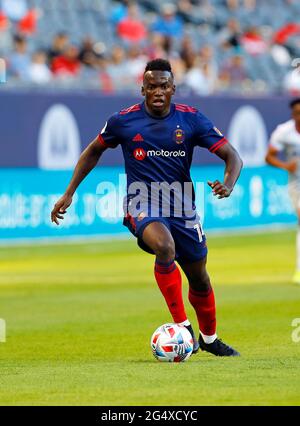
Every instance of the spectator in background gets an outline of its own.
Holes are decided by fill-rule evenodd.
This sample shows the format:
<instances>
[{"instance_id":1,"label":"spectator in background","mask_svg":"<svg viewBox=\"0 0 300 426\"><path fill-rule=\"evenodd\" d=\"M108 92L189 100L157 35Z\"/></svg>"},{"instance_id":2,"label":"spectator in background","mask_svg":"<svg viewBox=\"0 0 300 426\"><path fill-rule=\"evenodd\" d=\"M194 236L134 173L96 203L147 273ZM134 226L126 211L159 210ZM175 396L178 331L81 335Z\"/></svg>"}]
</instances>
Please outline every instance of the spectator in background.
<instances>
[{"instance_id":1,"label":"spectator in background","mask_svg":"<svg viewBox=\"0 0 300 426\"><path fill-rule=\"evenodd\" d=\"M284 46L277 44L275 44L271 46L270 51L271 56L276 64L281 67L288 67L291 63L291 56L288 49Z\"/></svg>"},{"instance_id":2,"label":"spectator in background","mask_svg":"<svg viewBox=\"0 0 300 426\"><path fill-rule=\"evenodd\" d=\"M97 62L98 56L95 51L94 48L94 41L91 36L86 36L83 40L82 44L78 58L82 64L89 68L93 68L97 67Z\"/></svg>"},{"instance_id":3,"label":"spectator in background","mask_svg":"<svg viewBox=\"0 0 300 426\"><path fill-rule=\"evenodd\" d=\"M185 22L191 23L195 25L198 25L205 22L205 18L204 20L202 16L200 19L200 14L196 12L199 10L195 7L191 0L180 0L177 2L178 10L178 16L182 18Z\"/></svg>"},{"instance_id":4,"label":"spectator in background","mask_svg":"<svg viewBox=\"0 0 300 426\"><path fill-rule=\"evenodd\" d=\"M36 51L32 56L32 61L29 68L29 78L31 82L38 84L45 84L50 82L52 77L51 71L50 70L47 64L47 56L45 52L43 51Z\"/></svg>"},{"instance_id":5,"label":"spectator in background","mask_svg":"<svg viewBox=\"0 0 300 426\"><path fill-rule=\"evenodd\" d=\"M218 34L218 39L219 43L224 47L222 48L235 49L239 49L241 45L241 39L242 33L241 31L239 22L235 19L229 19L225 27L220 30Z\"/></svg>"},{"instance_id":6,"label":"spectator in background","mask_svg":"<svg viewBox=\"0 0 300 426\"><path fill-rule=\"evenodd\" d=\"M274 41L275 43L285 45L288 41L288 39L294 35L299 34L300 34L300 24L298 23L287 23L277 31L276 32L274 36Z\"/></svg>"},{"instance_id":7,"label":"spectator in background","mask_svg":"<svg viewBox=\"0 0 300 426\"><path fill-rule=\"evenodd\" d=\"M131 76L133 80L135 85L142 82L144 70L148 59L142 52L139 46L135 45L132 45L129 49L127 54L128 70L129 76Z\"/></svg>"},{"instance_id":8,"label":"spectator in background","mask_svg":"<svg viewBox=\"0 0 300 426\"><path fill-rule=\"evenodd\" d=\"M187 35L182 38L179 52L182 59L185 63L186 67L188 67L188 64L191 57L195 55L194 45L190 36Z\"/></svg>"},{"instance_id":9,"label":"spectator in background","mask_svg":"<svg viewBox=\"0 0 300 426\"><path fill-rule=\"evenodd\" d=\"M12 38L10 32L10 22L6 15L0 10L0 56L4 56L4 52L13 50L12 49Z\"/></svg>"},{"instance_id":10,"label":"spectator in background","mask_svg":"<svg viewBox=\"0 0 300 426\"><path fill-rule=\"evenodd\" d=\"M52 62L55 57L62 55L69 42L69 38L66 32L60 32L59 33L55 35L52 42L52 46L49 49L47 53L50 65Z\"/></svg>"},{"instance_id":11,"label":"spectator in background","mask_svg":"<svg viewBox=\"0 0 300 426\"><path fill-rule=\"evenodd\" d=\"M172 3L164 3L161 8L161 15L157 19L152 25L151 29L153 32L157 32L167 36L178 38L182 37L183 33L183 24L180 18L176 16L176 6Z\"/></svg>"},{"instance_id":12,"label":"spectator in background","mask_svg":"<svg viewBox=\"0 0 300 426\"><path fill-rule=\"evenodd\" d=\"M92 87L91 80L99 82L100 74L102 90L109 92L116 90L135 90L136 81L140 81L145 61L157 57L165 58L171 61L178 85L182 84L184 92L183 74L187 70L189 86L203 94L202 85L206 80L208 91L231 87L236 82L232 90L238 90L241 84L245 88L250 80L245 77L246 73L242 58L229 59L233 55L237 56L246 52L249 71L256 82L264 81L272 91L281 83L281 89L293 93L298 90L299 75L291 70L284 79L280 78L289 69L293 57L300 57L300 24L296 18L300 0L276 0L276 6L272 8L267 0L197 0L144 0L139 2L134 0L120 0L112 2L115 6L102 15L106 26L114 22L113 28L109 28L107 40L102 40L102 31L98 31L98 17L94 12L98 3L100 12L102 1L97 0L93 6L87 4L78 10L85 10L90 19L84 20L84 25L91 25L83 29L100 41L96 43L88 36L83 40L79 55L79 61L66 53L70 38L64 31L56 35L48 52L50 69L57 75L74 76L79 74L83 87ZM28 0L0 0L0 56L6 59L8 74L26 82L36 79L28 76L28 62L36 75L47 74L41 54L35 54L31 62L26 47L20 43L13 42L13 33L30 34L35 31L35 16L29 8L37 4L45 18L48 10L47 2ZM58 8L54 14L58 16L52 24L59 29L63 19L70 23L70 33L75 32L74 11L69 8ZM42 28L29 39L34 46L43 45L46 28ZM142 48L129 48L129 53L118 47L111 50L111 42L125 46L138 45ZM250 21L260 26L249 28L245 33L240 29L245 27ZM155 30L148 35L145 22L155 21L150 27ZM145 15L145 21L138 16L137 3ZM252 86L254 90L262 90L258 83ZM76 87L77 81L71 78L71 86ZM73 37L80 38L81 32L76 32ZM118 34L122 40L109 37ZM217 64L224 64L219 73ZM160 4L161 17L156 11ZM273 78L269 78L271 65ZM51 62L58 57L53 67ZM273 83L278 75L278 84ZM209 46L217 47L214 52ZM115 28L117 34L111 34ZM294 17L291 21L291 12ZM265 51L270 59L266 58Z\"/></svg>"},{"instance_id":13,"label":"spectator in background","mask_svg":"<svg viewBox=\"0 0 300 426\"><path fill-rule=\"evenodd\" d=\"M192 55L188 58L187 65L187 71L184 79L185 85L189 88L195 93L199 95L207 95L211 93L212 89L206 76L201 65L201 61L199 56Z\"/></svg>"},{"instance_id":14,"label":"spectator in background","mask_svg":"<svg viewBox=\"0 0 300 426\"><path fill-rule=\"evenodd\" d=\"M5 15L12 21L17 22L21 20L28 12L28 8L27 1L25 0L3 0L1 1L0 2L0 6L2 6L2 10Z\"/></svg>"},{"instance_id":15,"label":"spectator in background","mask_svg":"<svg viewBox=\"0 0 300 426\"><path fill-rule=\"evenodd\" d=\"M221 87L223 89L229 89L234 91L239 90L242 88L247 79L247 74L245 69L243 57L240 55L234 55L229 59L225 65L221 68L219 76Z\"/></svg>"},{"instance_id":16,"label":"spectator in background","mask_svg":"<svg viewBox=\"0 0 300 426\"><path fill-rule=\"evenodd\" d=\"M218 67L217 63L215 59L215 56L213 48L209 45L207 44L202 47L199 52L199 59L202 71L207 81L208 85L208 89L211 94L217 87L218 73Z\"/></svg>"},{"instance_id":17,"label":"spectator in background","mask_svg":"<svg viewBox=\"0 0 300 426\"><path fill-rule=\"evenodd\" d=\"M288 92L290 95L295 96L300 96L300 67L298 66L297 68L289 71L285 77L283 81L283 86L284 90Z\"/></svg>"},{"instance_id":18,"label":"spectator in background","mask_svg":"<svg viewBox=\"0 0 300 426\"><path fill-rule=\"evenodd\" d=\"M57 56L53 59L51 68L54 75L60 77L67 78L74 77L78 76L79 72L80 72L81 66L78 56L79 56L79 52L78 48L74 45L68 45L63 54L59 56Z\"/></svg>"},{"instance_id":19,"label":"spectator in background","mask_svg":"<svg viewBox=\"0 0 300 426\"><path fill-rule=\"evenodd\" d=\"M234 11L242 7L250 11L254 10L256 7L256 0L226 0L227 4L227 8L228 6L229 10Z\"/></svg>"},{"instance_id":20,"label":"spectator in background","mask_svg":"<svg viewBox=\"0 0 300 426\"><path fill-rule=\"evenodd\" d=\"M5 14L0 10L0 32L5 31L8 29L9 25L9 20Z\"/></svg>"},{"instance_id":21,"label":"spectator in background","mask_svg":"<svg viewBox=\"0 0 300 426\"><path fill-rule=\"evenodd\" d=\"M244 8L248 11L252 11L255 10L257 5L256 4L256 0L243 0L243 4Z\"/></svg>"},{"instance_id":22,"label":"spectator in background","mask_svg":"<svg viewBox=\"0 0 300 426\"><path fill-rule=\"evenodd\" d=\"M243 9L248 13L255 11L256 7L256 0L226 0L228 10L232 13L230 14L236 14Z\"/></svg>"},{"instance_id":23,"label":"spectator in background","mask_svg":"<svg viewBox=\"0 0 300 426\"><path fill-rule=\"evenodd\" d=\"M19 35L14 35L14 49L12 53L8 59L8 68L9 74L18 79L22 81L28 81L30 64L31 63L30 56L28 53L28 47L27 42L25 38Z\"/></svg>"},{"instance_id":24,"label":"spectator in background","mask_svg":"<svg viewBox=\"0 0 300 426\"><path fill-rule=\"evenodd\" d=\"M233 12L234 11L238 9L239 7L239 0L226 0L227 6L228 9Z\"/></svg>"},{"instance_id":25,"label":"spectator in background","mask_svg":"<svg viewBox=\"0 0 300 426\"><path fill-rule=\"evenodd\" d=\"M145 48L144 50L150 61L151 60L157 58L167 58L167 54L169 47L170 42L170 38L159 33L155 32L156 33L150 33L148 39L149 40L148 44Z\"/></svg>"},{"instance_id":26,"label":"spectator in background","mask_svg":"<svg viewBox=\"0 0 300 426\"><path fill-rule=\"evenodd\" d=\"M300 23L287 23L276 32L274 36L273 41L276 45L288 50L288 53L294 56L298 56L300 43ZM296 40L296 43L294 45L293 40Z\"/></svg>"},{"instance_id":27,"label":"spectator in background","mask_svg":"<svg viewBox=\"0 0 300 426\"><path fill-rule=\"evenodd\" d=\"M175 79L177 87L179 86L180 87L184 82L186 70L185 64L182 59L178 56L172 55L169 59Z\"/></svg>"},{"instance_id":28,"label":"spectator in background","mask_svg":"<svg viewBox=\"0 0 300 426\"><path fill-rule=\"evenodd\" d=\"M115 26L122 20L127 16L127 8L129 1L130 0L123 0L122 4L121 2L117 3L111 12L110 20L113 25Z\"/></svg>"},{"instance_id":29,"label":"spectator in background","mask_svg":"<svg viewBox=\"0 0 300 426\"><path fill-rule=\"evenodd\" d=\"M128 69L128 65L126 59L126 53L124 49L119 45L115 45L111 50L111 54L109 62L107 66L107 73L111 81L111 84L114 90L117 90L122 88L126 90L132 83L132 79L129 75Z\"/></svg>"},{"instance_id":30,"label":"spectator in background","mask_svg":"<svg viewBox=\"0 0 300 426\"><path fill-rule=\"evenodd\" d=\"M241 42L243 47L248 54L253 55L259 55L265 53L267 49L267 45L262 36L260 32L259 28L253 26L248 29L244 34L241 39Z\"/></svg>"},{"instance_id":31,"label":"spectator in background","mask_svg":"<svg viewBox=\"0 0 300 426\"><path fill-rule=\"evenodd\" d=\"M130 43L141 43L145 39L147 35L147 31L146 27L142 21L139 16L139 11L136 3L129 3L127 12L127 16L120 20L117 26L117 33L120 38L124 41Z\"/></svg>"},{"instance_id":32,"label":"spectator in background","mask_svg":"<svg viewBox=\"0 0 300 426\"><path fill-rule=\"evenodd\" d=\"M35 33L37 28L37 24L38 14L37 10L33 9L29 10L27 14L19 21L17 27L19 32L25 35L31 35Z\"/></svg>"}]
</instances>

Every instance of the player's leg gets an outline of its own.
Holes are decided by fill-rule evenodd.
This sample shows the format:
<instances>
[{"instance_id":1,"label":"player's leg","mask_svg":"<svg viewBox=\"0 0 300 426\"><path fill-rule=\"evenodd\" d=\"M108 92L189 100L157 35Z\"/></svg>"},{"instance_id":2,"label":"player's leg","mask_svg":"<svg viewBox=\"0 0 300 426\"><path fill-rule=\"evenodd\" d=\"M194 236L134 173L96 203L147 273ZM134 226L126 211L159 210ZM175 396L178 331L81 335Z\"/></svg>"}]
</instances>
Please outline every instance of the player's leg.
<instances>
[{"instance_id":1,"label":"player's leg","mask_svg":"<svg viewBox=\"0 0 300 426\"><path fill-rule=\"evenodd\" d=\"M296 269L293 278L293 282L299 284L300 284L300 190L298 184L297 184L293 182L289 184L289 195L292 203L295 209L298 219L298 224L296 238Z\"/></svg>"},{"instance_id":2,"label":"player's leg","mask_svg":"<svg viewBox=\"0 0 300 426\"><path fill-rule=\"evenodd\" d=\"M143 250L156 256L154 272L157 283L165 299L174 322L184 325L190 332L194 341L193 354L199 350L199 344L191 325L186 315L182 295L182 281L181 274L174 261L175 257L175 246L173 238L168 227L168 223L164 224L163 219L157 220L146 217L140 221L128 214L124 217L124 224L137 239L139 247Z\"/></svg>"},{"instance_id":3,"label":"player's leg","mask_svg":"<svg viewBox=\"0 0 300 426\"><path fill-rule=\"evenodd\" d=\"M181 263L181 266L189 282L189 301L194 308L197 316L200 331L199 340L200 348L213 354L219 356L236 356L240 354L229 346L224 343L217 337L216 330L216 310L214 292L212 288L209 276L206 269L207 256L195 262L189 263Z\"/></svg>"},{"instance_id":4,"label":"player's leg","mask_svg":"<svg viewBox=\"0 0 300 426\"><path fill-rule=\"evenodd\" d=\"M182 295L182 281L180 271L175 263L175 245L171 234L167 226L163 222L158 221L147 224L142 233L141 237L143 241L154 253L156 257L154 272L157 283L165 299L171 314L175 323L180 323L184 325L189 325L185 311Z\"/></svg>"},{"instance_id":5,"label":"player's leg","mask_svg":"<svg viewBox=\"0 0 300 426\"><path fill-rule=\"evenodd\" d=\"M189 282L189 299L196 312L200 330L199 341L201 349L212 353L218 356L231 356L240 355L236 351L221 341L216 334L216 311L214 294L206 268L207 250L206 239L198 215L195 215L194 219L186 221L181 218L173 218L171 222L172 235L175 242L176 252L178 255L177 261L181 266Z\"/></svg>"},{"instance_id":6,"label":"player's leg","mask_svg":"<svg viewBox=\"0 0 300 426\"><path fill-rule=\"evenodd\" d=\"M190 263L181 263L181 266L188 280L189 286L189 301L196 311L200 332L203 338L206 343L212 343L216 338L216 311L214 293L211 285L209 276L206 270L206 265L207 257L205 257L196 262Z\"/></svg>"}]
</instances>

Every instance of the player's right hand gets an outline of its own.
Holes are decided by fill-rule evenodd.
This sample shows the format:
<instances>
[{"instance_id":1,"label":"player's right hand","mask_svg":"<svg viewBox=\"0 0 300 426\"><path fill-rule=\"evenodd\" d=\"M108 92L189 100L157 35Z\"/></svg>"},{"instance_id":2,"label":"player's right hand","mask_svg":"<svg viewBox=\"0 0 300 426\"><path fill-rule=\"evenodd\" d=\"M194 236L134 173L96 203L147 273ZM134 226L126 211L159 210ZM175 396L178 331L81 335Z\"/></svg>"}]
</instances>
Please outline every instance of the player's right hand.
<instances>
[{"instance_id":1,"label":"player's right hand","mask_svg":"<svg viewBox=\"0 0 300 426\"><path fill-rule=\"evenodd\" d=\"M72 196L65 194L56 202L56 203L51 213L51 221L59 225L59 219L63 220L64 219L63 215L66 213L66 209L71 205L72 201Z\"/></svg>"},{"instance_id":2,"label":"player's right hand","mask_svg":"<svg viewBox=\"0 0 300 426\"><path fill-rule=\"evenodd\" d=\"M294 159L295 160L291 160L291 161L286 163L286 170L291 173L295 173L297 171L298 165L298 161Z\"/></svg>"}]
</instances>

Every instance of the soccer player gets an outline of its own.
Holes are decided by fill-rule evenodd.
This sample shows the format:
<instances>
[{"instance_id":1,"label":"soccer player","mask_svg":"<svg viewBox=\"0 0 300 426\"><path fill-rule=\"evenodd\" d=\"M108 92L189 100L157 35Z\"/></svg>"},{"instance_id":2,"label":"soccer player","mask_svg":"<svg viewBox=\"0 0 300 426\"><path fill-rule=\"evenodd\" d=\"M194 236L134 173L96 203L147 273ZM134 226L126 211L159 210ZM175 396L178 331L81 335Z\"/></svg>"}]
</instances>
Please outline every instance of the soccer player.
<instances>
[{"instance_id":1,"label":"soccer player","mask_svg":"<svg viewBox=\"0 0 300 426\"><path fill-rule=\"evenodd\" d=\"M266 157L266 162L271 165L282 169L288 171L289 180L288 187L291 200L297 214L299 225L300 223L300 139L300 98L291 100L290 105L292 118L289 120L277 126L271 135L270 142ZM293 282L299 284L300 284L300 227L298 226L296 242L297 253L296 260L296 270L293 277ZM283 154L283 158L280 158L280 153Z\"/></svg>"},{"instance_id":2,"label":"soccer player","mask_svg":"<svg viewBox=\"0 0 300 426\"><path fill-rule=\"evenodd\" d=\"M155 255L155 263L154 274L159 288L165 299L174 322L186 326L193 336L194 344L194 353L201 349L217 356L239 356L237 351L220 340L216 333L216 311L214 294L206 268L207 254L206 240L195 208L193 187L189 194L183 196L183 203L191 198L193 208L185 210L181 216L175 213L174 205L178 197L178 191L169 199L172 212L168 215L162 215L161 201L154 197L154 203L158 204L158 213L153 213L153 205L149 208L147 195L142 197L142 190L131 193L131 184L142 183L150 192L153 182L171 185L175 182L183 185L188 183L192 186L190 171L194 146L198 145L219 156L225 163L224 183L217 180L207 182L216 197L220 198L229 197L241 171L242 162L238 154L221 133L208 119L195 108L185 105L170 102L176 90L170 63L162 58L149 61L145 69L141 92L145 100L111 116L100 133L81 154L70 183L65 193L56 203L51 214L52 222L59 223L72 201L72 197L79 184L96 165L100 157L105 150L121 144L124 158L128 193L126 198L124 223L137 239L138 244L142 249ZM182 296L182 284L181 273L174 260L181 266L189 282L189 300L196 312L200 331L199 340L195 335L186 314ZM135 212L133 206L137 195L141 197L139 213Z\"/></svg>"}]
</instances>

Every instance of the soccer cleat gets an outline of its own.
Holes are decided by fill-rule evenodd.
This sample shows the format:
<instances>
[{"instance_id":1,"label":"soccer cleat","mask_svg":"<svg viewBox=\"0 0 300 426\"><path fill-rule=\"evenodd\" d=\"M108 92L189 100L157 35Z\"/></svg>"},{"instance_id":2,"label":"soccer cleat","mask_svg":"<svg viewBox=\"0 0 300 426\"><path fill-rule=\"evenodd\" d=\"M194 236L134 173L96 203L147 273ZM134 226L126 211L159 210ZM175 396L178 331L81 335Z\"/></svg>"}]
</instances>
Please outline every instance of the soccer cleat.
<instances>
[{"instance_id":1,"label":"soccer cleat","mask_svg":"<svg viewBox=\"0 0 300 426\"><path fill-rule=\"evenodd\" d=\"M187 326L184 326L187 328L191 335L193 339L193 351L192 353L194 354L198 352L199 350L199 343L197 338L196 337L192 327L191 324Z\"/></svg>"},{"instance_id":2,"label":"soccer cleat","mask_svg":"<svg viewBox=\"0 0 300 426\"><path fill-rule=\"evenodd\" d=\"M292 282L296 284L300 284L300 270L297 270L294 274L292 280Z\"/></svg>"},{"instance_id":3,"label":"soccer cleat","mask_svg":"<svg viewBox=\"0 0 300 426\"><path fill-rule=\"evenodd\" d=\"M206 344L203 339L202 335L200 333L199 340L199 345L202 351L206 351L213 354L217 356L240 356L240 353L228 345L224 343L221 339L216 338L214 342L210 344Z\"/></svg>"}]
</instances>

